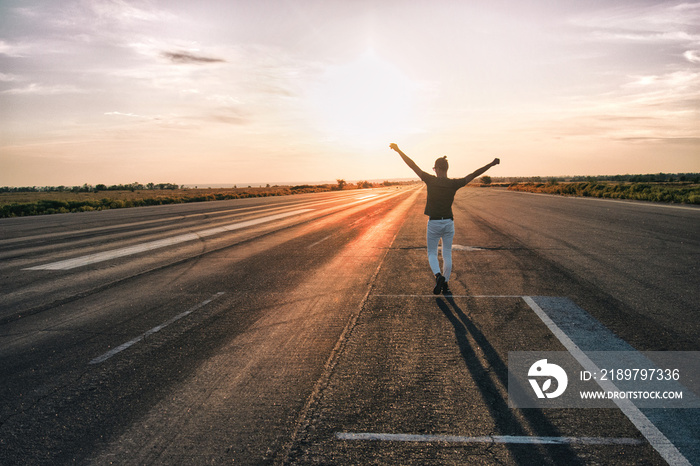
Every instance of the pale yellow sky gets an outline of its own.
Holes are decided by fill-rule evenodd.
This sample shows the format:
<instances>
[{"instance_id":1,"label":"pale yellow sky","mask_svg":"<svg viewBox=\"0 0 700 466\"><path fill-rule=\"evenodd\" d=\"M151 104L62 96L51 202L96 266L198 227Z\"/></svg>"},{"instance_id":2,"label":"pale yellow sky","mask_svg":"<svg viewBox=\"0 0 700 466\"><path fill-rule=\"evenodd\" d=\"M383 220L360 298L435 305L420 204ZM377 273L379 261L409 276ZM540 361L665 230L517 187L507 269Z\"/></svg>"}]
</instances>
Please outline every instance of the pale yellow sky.
<instances>
[{"instance_id":1,"label":"pale yellow sky","mask_svg":"<svg viewBox=\"0 0 700 466\"><path fill-rule=\"evenodd\" d=\"M427 1L234 1L20 0L0 2L0 186L155 182L186 184L305 182L412 177L412 173L387 145L394 141L426 170L438 156L448 155L451 176L463 175L499 156L503 163L489 173L494 176L579 175L700 171L700 2L609 1L491 1L487 2Z\"/></svg>"}]
</instances>

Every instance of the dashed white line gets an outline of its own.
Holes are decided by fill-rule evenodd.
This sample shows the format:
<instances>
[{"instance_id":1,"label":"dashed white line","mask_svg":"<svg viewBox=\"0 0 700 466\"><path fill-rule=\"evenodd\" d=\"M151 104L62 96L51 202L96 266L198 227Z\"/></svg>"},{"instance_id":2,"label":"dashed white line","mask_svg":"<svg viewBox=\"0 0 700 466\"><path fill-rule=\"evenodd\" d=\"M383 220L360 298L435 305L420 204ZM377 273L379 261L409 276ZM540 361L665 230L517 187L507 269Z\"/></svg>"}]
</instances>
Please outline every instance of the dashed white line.
<instances>
[{"instance_id":1,"label":"dashed white line","mask_svg":"<svg viewBox=\"0 0 700 466\"><path fill-rule=\"evenodd\" d=\"M307 249L310 249L327 240L331 238L332 236L333 235L329 235L315 242L308 246L307 245Z\"/></svg>"},{"instance_id":2,"label":"dashed white line","mask_svg":"<svg viewBox=\"0 0 700 466\"><path fill-rule=\"evenodd\" d=\"M185 317L210 303L224 294L224 292L218 292L210 298L194 306L186 311L179 314L165 322L147 331L133 339L123 344L118 346L96 358L87 363L91 365L102 363L113 356L127 349L137 343L143 340L149 336L161 330L171 324Z\"/></svg>"},{"instance_id":3,"label":"dashed white line","mask_svg":"<svg viewBox=\"0 0 700 466\"><path fill-rule=\"evenodd\" d=\"M500 444L538 444L561 445L565 444L588 445L641 445L645 443L641 440L629 438L583 437L557 437L535 436L511 436L507 435L501 436L465 436L422 434L399 434L377 433L356 433L338 432L334 435L340 440L360 440L406 442L430 442L453 443L477 443Z\"/></svg>"}]
</instances>

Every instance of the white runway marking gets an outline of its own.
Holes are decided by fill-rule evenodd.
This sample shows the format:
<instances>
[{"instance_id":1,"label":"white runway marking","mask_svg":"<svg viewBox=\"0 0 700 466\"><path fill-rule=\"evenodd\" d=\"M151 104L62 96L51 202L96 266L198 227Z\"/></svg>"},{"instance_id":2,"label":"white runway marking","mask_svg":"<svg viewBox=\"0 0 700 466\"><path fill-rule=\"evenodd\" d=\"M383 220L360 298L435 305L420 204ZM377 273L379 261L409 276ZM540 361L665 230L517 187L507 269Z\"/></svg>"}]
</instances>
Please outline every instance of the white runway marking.
<instances>
[{"instance_id":1,"label":"white runway marking","mask_svg":"<svg viewBox=\"0 0 700 466\"><path fill-rule=\"evenodd\" d=\"M361 440L407 442L430 442L453 443L478 443L501 444L540 444L559 445L566 444L589 445L641 445L646 443L640 440L629 438L580 437L554 437L532 436L465 436L418 434L397 434L375 433L352 433L336 432L336 438L340 440Z\"/></svg>"},{"instance_id":2,"label":"white runway marking","mask_svg":"<svg viewBox=\"0 0 700 466\"><path fill-rule=\"evenodd\" d=\"M23 270L68 270L87 265L114 259L196 240L206 237L268 222L308 212L314 209L300 209L273 215L267 216L223 226L144 243L128 247L87 255L75 258L27 268Z\"/></svg>"},{"instance_id":3,"label":"white runway marking","mask_svg":"<svg viewBox=\"0 0 700 466\"><path fill-rule=\"evenodd\" d=\"M374 294L370 296L372 297L415 298L512 298L521 299L525 297L521 295L463 295L453 294L447 295L437 294Z\"/></svg>"},{"instance_id":4,"label":"white runway marking","mask_svg":"<svg viewBox=\"0 0 700 466\"><path fill-rule=\"evenodd\" d=\"M210 298L194 306L188 310L151 329L135 338L121 345L116 347L100 356L90 361L88 364L92 365L101 363L122 351L123 351L153 334L161 330L171 324L183 318L210 303L224 294L224 292L218 292Z\"/></svg>"},{"instance_id":5,"label":"white runway marking","mask_svg":"<svg viewBox=\"0 0 700 466\"><path fill-rule=\"evenodd\" d=\"M310 249L327 240L331 238L332 236L333 235L329 235L315 242L308 246L307 245L307 249Z\"/></svg>"},{"instance_id":6,"label":"white runway marking","mask_svg":"<svg viewBox=\"0 0 700 466\"><path fill-rule=\"evenodd\" d=\"M629 345L617 337L599 322L583 310L579 308L569 301L560 301L559 307L563 308L561 323L567 326L576 342L555 323L553 319L538 305L532 297L527 296L522 298L584 369L594 372L601 370L597 367L580 347L593 343L598 351L613 351ZM669 464L678 465L691 465L687 459L667 437L629 399L613 399L618 407L644 436L654 448ZM606 391L617 391L617 387L610 381L597 379L597 383Z\"/></svg>"},{"instance_id":7,"label":"white runway marking","mask_svg":"<svg viewBox=\"0 0 700 466\"><path fill-rule=\"evenodd\" d=\"M496 295L435 295L425 294L383 295L377 294L373 297L418 298L518 298L523 300L535 313L583 368L591 372L599 372L599 368L587 355L584 351L636 351L630 345L616 335L585 311L566 298ZM666 435L637 407L628 399L614 399L616 405L635 426L651 445L670 465L690 465L691 463ZM394 434L340 434L336 437L349 435L348 440L387 440L402 441ZM453 438L458 439L461 437L441 436L432 440L425 440L434 436L415 436L409 435L404 437L416 439L403 441L447 441L438 438ZM617 387L611 382L598 379L598 383L604 391L617 391ZM667 418L659 417L662 429L678 429L679 425L669 427ZM494 437L463 437L471 442ZM696 444L687 435L679 441ZM536 300L541 301L549 312L545 312ZM361 438L356 436L381 436L376 438ZM505 436L501 439L512 439L516 437Z\"/></svg>"},{"instance_id":8,"label":"white runway marking","mask_svg":"<svg viewBox=\"0 0 700 466\"><path fill-rule=\"evenodd\" d=\"M461 251L483 251L486 249L479 247L469 246L465 245L453 244L452 246L452 250ZM442 250L442 247L438 248Z\"/></svg>"}]
</instances>

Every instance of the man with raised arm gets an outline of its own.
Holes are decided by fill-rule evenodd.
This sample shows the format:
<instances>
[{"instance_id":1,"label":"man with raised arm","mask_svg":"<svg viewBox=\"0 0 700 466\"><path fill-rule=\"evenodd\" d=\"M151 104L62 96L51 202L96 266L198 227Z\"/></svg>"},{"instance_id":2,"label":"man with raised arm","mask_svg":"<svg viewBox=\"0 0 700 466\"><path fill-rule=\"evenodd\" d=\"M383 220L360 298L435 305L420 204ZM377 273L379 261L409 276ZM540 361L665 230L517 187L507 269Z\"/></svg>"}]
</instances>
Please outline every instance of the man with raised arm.
<instances>
[{"instance_id":1,"label":"man with raised arm","mask_svg":"<svg viewBox=\"0 0 700 466\"><path fill-rule=\"evenodd\" d=\"M452 242L455 233L452 209L452 205L456 191L484 173L492 167L499 164L500 160L496 158L490 163L468 175L462 178L451 179L446 176L449 166L446 156L437 159L433 168L436 175L429 174L420 169L416 163L400 150L396 143L391 143L390 148L396 151L404 161L420 178L427 186L427 200L424 213L429 217L427 228L427 244L429 265L435 277L436 284L433 290L433 294L451 294L448 284L452 267ZM438 243L442 238L442 247L443 267L441 272L438 256Z\"/></svg>"}]
</instances>

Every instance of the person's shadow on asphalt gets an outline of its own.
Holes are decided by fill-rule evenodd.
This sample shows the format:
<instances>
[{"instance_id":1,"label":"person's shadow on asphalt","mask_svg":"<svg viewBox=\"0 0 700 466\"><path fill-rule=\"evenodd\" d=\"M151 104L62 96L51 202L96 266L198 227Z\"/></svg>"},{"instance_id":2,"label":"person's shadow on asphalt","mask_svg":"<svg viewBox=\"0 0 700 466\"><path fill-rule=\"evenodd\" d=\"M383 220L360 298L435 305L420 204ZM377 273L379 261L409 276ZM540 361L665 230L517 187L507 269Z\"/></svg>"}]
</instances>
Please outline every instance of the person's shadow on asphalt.
<instances>
[{"instance_id":1,"label":"person's shadow on asphalt","mask_svg":"<svg viewBox=\"0 0 700 466\"><path fill-rule=\"evenodd\" d=\"M488 409L497 429L496 435L525 437L532 436L562 437L558 428L552 424L540 409L522 409L520 419L509 406L503 394L507 392L508 384L508 369L507 364L488 339L449 294L435 299L438 307L453 326L457 343L466 367L480 391L481 396ZM517 464L584 464L569 444L550 445L542 445L505 443Z\"/></svg>"}]
</instances>

